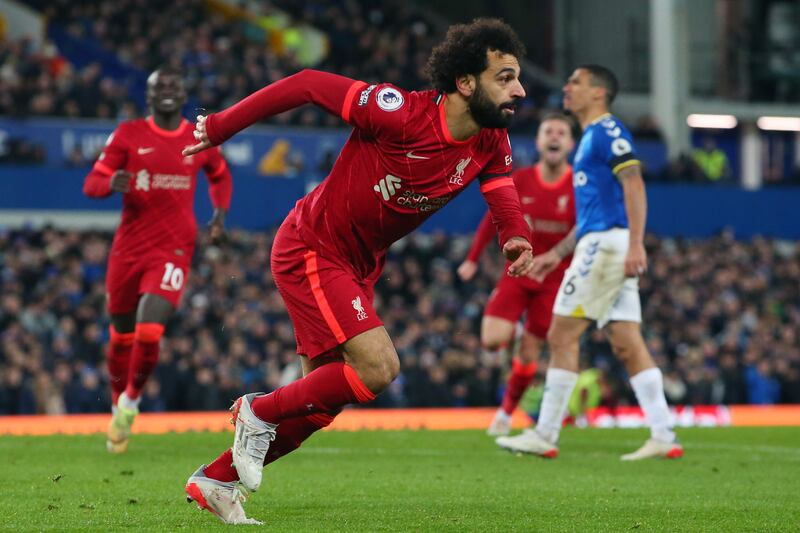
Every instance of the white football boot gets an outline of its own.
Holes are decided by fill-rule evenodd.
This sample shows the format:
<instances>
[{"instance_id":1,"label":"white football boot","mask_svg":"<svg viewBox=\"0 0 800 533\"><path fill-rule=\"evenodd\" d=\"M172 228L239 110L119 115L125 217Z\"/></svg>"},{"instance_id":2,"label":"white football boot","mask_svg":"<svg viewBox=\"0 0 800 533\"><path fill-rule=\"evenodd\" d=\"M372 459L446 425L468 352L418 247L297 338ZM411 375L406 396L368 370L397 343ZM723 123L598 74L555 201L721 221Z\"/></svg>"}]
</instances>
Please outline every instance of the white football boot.
<instances>
[{"instance_id":1,"label":"white football boot","mask_svg":"<svg viewBox=\"0 0 800 533\"><path fill-rule=\"evenodd\" d=\"M496 437L508 435L511 431L512 427L512 416L508 414L501 408L497 410L491 423L487 430L487 435Z\"/></svg>"},{"instance_id":2,"label":"white football boot","mask_svg":"<svg viewBox=\"0 0 800 533\"><path fill-rule=\"evenodd\" d=\"M195 502L200 509L208 510L226 524L238 524L261 525L261 521L246 517L242 504L248 498L245 492L238 482L223 482L206 477L203 470L207 465L202 465L187 481L185 488L187 496L187 502Z\"/></svg>"},{"instance_id":3,"label":"white football boot","mask_svg":"<svg viewBox=\"0 0 800 533\"><path fill-rule=\"evenodd\" d=\"M662 458L673 459L682 457L684 453L682 446L677 441L671 442L662 441L650 438L641 448L631 453L620 456L622 461L633 461L651 458Z\"/></svg>"},{"instance_id":4,"label":"white football boot","mask_svg":"<svg viewBox=\"0 0 800 533\"><path fill-rule=\"evenodd\" d=\"M124 392L120 396L116 405L112 410L112 418L107 431L107 440L106 444L108 453L120 454L126 452L128 448L132 425L139 412L138 407L138 401L134 402L128 400Z\"/></svg>"},{"instance_id":5,"label":"white football boot","mask_svg":"<svg viewBox=\"0 0 800 533\"><path fill-rule=\"evenodd\" d=\"M232 449L233 465L236 469L242 484L250 491L256 491L261 484L264 461L270 444L276 437L276 432L278 425L266 422L257 417L251 408L251 403L256 397L264 396L264 393L252 393L243 396L236 400L231 408L232 415L232 422L235 426L235 435Z\"/></svg>"},{"instance_id":6,"label":"white football boot","mask_svg":"<svg viewBox=\"0 0 800 533\"><path fill-rule=\"evenodd\" d=\"M546 458L553 459L557 457L559 452L558 448L537 434L535 430L531 429L526 429L521 434L511 437L498 437L495 441L498 446L509 451L537 455Z\"/></svg>"}]
</instances>

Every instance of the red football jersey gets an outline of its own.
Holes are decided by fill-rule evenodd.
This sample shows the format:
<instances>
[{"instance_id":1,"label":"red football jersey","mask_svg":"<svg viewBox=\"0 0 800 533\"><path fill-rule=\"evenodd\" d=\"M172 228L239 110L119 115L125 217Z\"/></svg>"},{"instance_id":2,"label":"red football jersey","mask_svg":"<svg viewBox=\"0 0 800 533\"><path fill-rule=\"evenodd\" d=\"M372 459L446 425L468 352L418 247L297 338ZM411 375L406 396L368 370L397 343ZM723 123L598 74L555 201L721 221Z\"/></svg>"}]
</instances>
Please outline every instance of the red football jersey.
<instances>
[{"instance_id":1,"label":"red football jersey","mask_svg":"<svg viewBox=\"0 0 800 533\"><path fill-rule=\"evenodd\" d=\"M301 237L308 247L341 263L362 280L378 272L386 250L391 244L414 229L476 179L480 180L482 193L488 205L502 245L515 235L528 239L530 232L522 217L519 200L510 177L511 151L505 129L483 129L468 139L456 141L451 134L446 123L445 95L434 91L408 92L388 84L371 85L333 74L310 70L304 70L257 91L228 109L208 116L204 124L209 140L216 146L258 120L311 102L355 126L330 174L320 186L298 202L294 211Z\"/></svg>"},{"instance_id":2,"label":"red football jersey","mask_svg":"<svg viewBox=\"0 0 800 533\"><path fill-rule=\"evenodd\" d=\"M152 117L122 122L112 134L84 184L84 192L90 197L104 197L110 195L110 177L118 169L131 172L130 191L124 194L121 222L115 234L112 253L127 256L153 255L164 249L174 254L178 249L189 256L193 253L196 237L196 224L193 206L198 171L202 168L208 177L212 204L216 207L229 208L232 189L232 180L227 165L218 148L213 148L193 156L184 157L180 152L186 147L195 144L192 125L184 119L176 130L165 130L156 125Z\"/></svg>"},{"instance_id":3,"label":"red football jersey","mask_svg":"<svg viewBox=\"0 0 800 533\"><path fill-rule=\"evenodd\" d=\"M572 170L570 166L556 182L548 183L542 179L537 165L518 169L511 175L519 196L524 218L532 230L532 246L534 256L546 252L565 238L575 224L576 218L575 204L572 180ZM486 245L494 237L495 230L487 214L479 225L471 248L467 257L470 261L477 261ZM567 256L545 280L560 280L569 264L571 256Z\"/></svg>"},{"instance_id":4,"label":"red football jersey","mask_svg":"<svg viewBox=\"0 0 800 533\"><path fill-rule=\"evenodd\" d=\"M373 271L390 245L416 228L476 179L481 179L483 193L505 182L497 178L510 175L512 161L508 136L504 129L483 129L471 138L459 142L453 139L448 129L444 114L445 95L434 91L408 92L387 84L368 86L357 81L343 105L342 118L355 127L330 174L322 184L297 203L298 228L305 242L322 253L349 259L357 275L364 276Z\"/></svg>"}]
</instances>

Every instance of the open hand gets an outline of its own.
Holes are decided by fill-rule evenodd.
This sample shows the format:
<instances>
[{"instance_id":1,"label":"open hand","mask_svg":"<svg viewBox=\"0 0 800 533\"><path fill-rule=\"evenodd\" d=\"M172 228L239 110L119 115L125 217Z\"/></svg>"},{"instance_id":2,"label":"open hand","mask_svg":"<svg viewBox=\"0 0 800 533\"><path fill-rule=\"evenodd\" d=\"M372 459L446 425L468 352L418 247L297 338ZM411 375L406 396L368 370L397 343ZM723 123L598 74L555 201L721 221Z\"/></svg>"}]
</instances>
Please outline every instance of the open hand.
<instances>
[{"instance_id":1,"label":"open hand","mask_svg":"<svg viewBox=\"0 0 800 533\"><path fill-rule=\"evenodd\" d=\"M531 270L528 276L538 282L542 282L547 275L551 272L561 263L562 259L553 249L533 257Z\"/></svg>"}]
</instances>

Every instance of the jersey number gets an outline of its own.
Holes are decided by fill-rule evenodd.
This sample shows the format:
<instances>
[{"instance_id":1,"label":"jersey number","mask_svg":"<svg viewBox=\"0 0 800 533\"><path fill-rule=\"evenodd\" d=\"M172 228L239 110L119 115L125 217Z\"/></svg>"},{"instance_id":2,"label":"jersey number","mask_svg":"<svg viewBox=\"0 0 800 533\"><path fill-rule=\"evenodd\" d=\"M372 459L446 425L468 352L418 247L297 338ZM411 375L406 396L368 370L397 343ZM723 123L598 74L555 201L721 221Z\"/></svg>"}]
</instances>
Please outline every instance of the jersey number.
<instances>
[{"instance_id":1,"label":"jersey number","mask_svg":"<svg viewBox=\"0 0 800 533\"><path fill-rule=\"evenodd\" d=\"M576 288L573 282L575 280L576 276L575 277L574 275L569 278L565 284L563 289L563 293L568 296L569 295L573 294L575 292Z\"/></svg>"},{"instance_id":2,"label":"jersey number","mask_svg":"<svg viewBox=\"0 0 800 533\"><path fill-rule=\"evenodd\" d=\"M177 267L171 262L167 262L165 265L165 270L161 282L161 288L167 290L172 290L177 291L181 289L184 281L184 273L181 267Z\"/></svg>"}]
</instances>

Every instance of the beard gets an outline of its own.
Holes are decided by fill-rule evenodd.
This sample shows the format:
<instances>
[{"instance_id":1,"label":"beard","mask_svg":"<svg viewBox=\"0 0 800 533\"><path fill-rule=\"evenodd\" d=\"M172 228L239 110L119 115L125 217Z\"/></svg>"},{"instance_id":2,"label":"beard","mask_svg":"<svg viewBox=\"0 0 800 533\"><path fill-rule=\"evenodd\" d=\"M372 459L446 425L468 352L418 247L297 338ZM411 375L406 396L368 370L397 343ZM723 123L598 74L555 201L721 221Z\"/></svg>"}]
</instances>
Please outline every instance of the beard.
<instances>
[{"instance_id":1,"label":"beard","mask_svg":"<svg viewBox=\"0 0 800 533\"><path fill-rule=\"evenodd\" d=\"M482 88L479 82L472 96L468 101L468 108L470 113L477 124L482 128L498 129L502 128L506 128L510 125L513 115L504 114L502 110L512 108L516 104L514 100L498 105L493 102Z\"/></svg>"}]
</instances>

